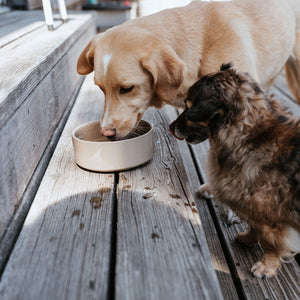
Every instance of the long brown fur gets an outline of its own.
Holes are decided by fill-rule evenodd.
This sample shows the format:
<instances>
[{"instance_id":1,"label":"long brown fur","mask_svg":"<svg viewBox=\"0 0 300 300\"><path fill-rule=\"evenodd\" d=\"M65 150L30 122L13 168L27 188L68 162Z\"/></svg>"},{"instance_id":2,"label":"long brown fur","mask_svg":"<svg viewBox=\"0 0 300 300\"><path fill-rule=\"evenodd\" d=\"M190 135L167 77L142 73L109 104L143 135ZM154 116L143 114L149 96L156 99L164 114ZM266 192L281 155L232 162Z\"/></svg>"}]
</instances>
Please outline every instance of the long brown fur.
<instances>
[{"instance_id":1,"label":"long brown fur","mask_svg":"<svg viewBox=\"0 0 300 300\"><path fill-rule=\"evenodd\" d=\"M225 203L240 216L246 220L250 226L249 232L239 234L237 239L247 245L254 245L258 240L264 251L264 255L252 268L253 275L260 277L269 277L275 275L280 265L280 258L300 252L300 120L294 117L272 97L263 92L257 83L246 73L238 73L228 64L222 66L220 72L202 78L189 89L187 107L183 113L170 127L176 137L183 138L194 144L209 137L210 147L208 158L208 183L202 191L212 192L215 198Z\"/></svg>"}]
</instances>

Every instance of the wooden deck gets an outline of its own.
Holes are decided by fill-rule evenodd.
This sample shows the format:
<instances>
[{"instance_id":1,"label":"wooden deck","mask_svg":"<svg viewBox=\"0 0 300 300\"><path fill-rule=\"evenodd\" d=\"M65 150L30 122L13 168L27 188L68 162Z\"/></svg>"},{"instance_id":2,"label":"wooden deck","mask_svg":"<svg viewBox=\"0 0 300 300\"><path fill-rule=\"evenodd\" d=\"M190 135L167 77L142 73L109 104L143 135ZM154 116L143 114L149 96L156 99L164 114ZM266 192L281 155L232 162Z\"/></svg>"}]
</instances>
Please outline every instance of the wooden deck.
<instances>
[{"instance_id":1,"label":"wooden deck","mask_svg":"<svg viewBox=\"0 0 300 300\"><path fill-rule=\"evenodd\" d=\"M262 250L258 245L252 249L244 248L234 240L236 234L248 228L245 223L226 226L226 211L223 205L213 200L196 199L195 192L206 179L205 166L208 143L191 146L176 140L168 131L168 124L177 117L178 113L173 107L167 106L160 110L148 109L144 118L155 125L155 152L151 161L137 168L125 172L107 173L88 172L75 165L71 137L71 132L77 125L100 118L104 103L104 97L93 83L93 78L90 74L84 80L70 114L64 117L68 122L59 123L63 129L59 139L55 133L48 144L56 147L50 161L44 162L45 172L43 176L39 175L26 191L33 199L20 206L21 212L26 217L22 228L11 226L9 230L11 238L9 247L0 240L0 249L11 249L4 261L0 252L0 300L25 299L135 299L171 300L192 299L300 299L300 266L295 258L288 264L283 264L278 276L268 279L253 278L250 271L252 264L262 256ZM300 116L300 107L291 99L283 75L277 79L272 91L295 115ZM0 147L3 160L2 149L9 150L3 142ZM46 152L47 158L53 151ZM19 105L16 100L12 105ZM19 156L26 155L21 151ZM1 117L9 119L7 115Z\"/></svg>"},{"instance_id":2,"label":"wooden deck","mask_svg":"<svg viewBox=\"0 0 300 300\"><path fill-rule=\"evenodd\" d=\"M2 276L0 287L0 299L223 299L300 299L300 279L299 266L295 260L288 264L284 264L277 277L269 279L254 279L250 272L251 265L261 256L262 252L259 246L249 250L234 242L235 234L245 229L246 224L240 224L229 227L225 225L224 206L214 201L206 201L194 198L194 192L205 179L204 165L207 148L206 143L191 147L182 142L178 143L167 131L169 122L178 114L171 106L158 111L150 109L145 117L155 125L156 150L152 161L131 171L107 174L90 172L81 169L74 162L70 135L73 128L81 123L100 118L103 100L90 75L85 81L42 181ZM294 111L300 112L299 107L280 91L287 91L280 81L273 91L290 104Z\"/></svg>"}]
</instances>

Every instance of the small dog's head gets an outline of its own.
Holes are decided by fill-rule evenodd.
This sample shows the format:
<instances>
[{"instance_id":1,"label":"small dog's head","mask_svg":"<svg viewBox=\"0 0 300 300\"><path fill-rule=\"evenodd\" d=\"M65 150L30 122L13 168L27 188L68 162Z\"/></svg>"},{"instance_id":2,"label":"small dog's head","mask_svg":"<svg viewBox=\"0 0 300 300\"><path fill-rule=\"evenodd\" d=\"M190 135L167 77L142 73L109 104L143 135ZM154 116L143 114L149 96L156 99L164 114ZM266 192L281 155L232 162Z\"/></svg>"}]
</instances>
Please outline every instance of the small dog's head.
<instances>
[{"instance_id":1,"label":"small dog's head","mask_svg":"<svg viewBox=\"0 0 300 300\"><path fill-rule=\"evenodd\" d=\"M207 75L203 77L192 86L190 87L186 101L186 109L170 126L170 130L177 139L186 139L187 142L194 144L204 141L223 125L232 124L236 124L241 121L245 123L246 115L251 109L251 101L260 100L263 93L257 83L252 79L248 73L237 73L232 67L232 63L222 65L220 71L214 74Z\"/></svg>"},{"instance_id":2,"label":"small dog's head","mask_svg":"<svg viewBox=\"0 0 300 300\"><path fill-rule=\"evenodd\" d=\"M185 64L171 47L152 33L142 28L133 25L129 22L115 27L97 35L85 48L78 59L77 68L78 73L82 75L90 74L94 70L94 80L96 85L98 85L105 95L105 105L103 114L100 123L100 133L106 136L118 138L125 137L138 123L146 109L151 106L160 107L167 103L171 102L175 99L178 90L184 79Z\"/></svg>"}]
</instances>

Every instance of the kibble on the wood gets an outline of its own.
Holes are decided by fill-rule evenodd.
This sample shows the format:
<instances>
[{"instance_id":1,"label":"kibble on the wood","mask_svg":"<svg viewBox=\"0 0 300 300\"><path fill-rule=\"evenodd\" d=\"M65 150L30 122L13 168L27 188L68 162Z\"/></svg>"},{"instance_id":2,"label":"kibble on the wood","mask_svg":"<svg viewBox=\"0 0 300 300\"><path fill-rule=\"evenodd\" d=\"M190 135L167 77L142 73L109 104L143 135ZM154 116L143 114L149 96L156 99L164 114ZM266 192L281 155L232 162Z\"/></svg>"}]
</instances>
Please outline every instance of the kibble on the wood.
<instances>
[{"instance_id":1,"label":"kibble on the wood","mask_svg":"<svg viewBox=\"0 0 300 300\"><path fill-rule=\"evenodd\" d=\"M154 195L151 193L147 193L143 195L143 198L146 199L150 198Z\"/></svg>"},{"instance_id":2,"label":"kibble on the wood","mask_svg":"<svg viewBox=\"0 0 300 300\"><path fill-rule=\"evenodd\" d=\"M95 282L91 280L90 279L89 285L90 289L94 290L95 288Z\"/></svg>"},{"instance_id":3,"label":"kibble on the wood","mask_svg":"<svg viewBox=\"0 0 300 300\"><path fill-rule=\"evenodd\" d=\"M97 191L100 193L107 193L111 191L111 188L107 187L102 187L104 188L101 188Z\"/></svg>"},{"instance_id":4,"label":"kibble on the wood","mask_svg":"<svg viewBox=\"0 0 300 300\"><path fill-rule=\"evenodd\" d=\"M161 237L156 233L152 233L151 236L152 239L159 238Z\"/></svg>"},{"instance_id":5,"label":"kibble on the wood","mask_svg":"<svg viewBox=\"0 0 300 300\"><path fill-rule=\"evenodd\" d=\"M97 209L101 207L103 201L102 197L98 196L99 197L93 197L90 199L90 203L93 208Z\"/></svg>"},{"instance_id":6,"label":"kibble on the wood","mask_svg":"<svg viewBox=\"0 0 300 300\"><path fill-rule=\"evenodd\" d=\"M80 210L74 210L71 217L78 216L80 215Z\"/></svg>"},{"instance_id":7,"label":"kibble on the wood","mask_svg":"<svg viewBox=\"0 0 300 300\"><path fill-rule=\"evenodd\" d=\"M180 195L174 194L169 194L171 198L178 199L182 198L181 197Z\"/></svg>"}]
</instances>

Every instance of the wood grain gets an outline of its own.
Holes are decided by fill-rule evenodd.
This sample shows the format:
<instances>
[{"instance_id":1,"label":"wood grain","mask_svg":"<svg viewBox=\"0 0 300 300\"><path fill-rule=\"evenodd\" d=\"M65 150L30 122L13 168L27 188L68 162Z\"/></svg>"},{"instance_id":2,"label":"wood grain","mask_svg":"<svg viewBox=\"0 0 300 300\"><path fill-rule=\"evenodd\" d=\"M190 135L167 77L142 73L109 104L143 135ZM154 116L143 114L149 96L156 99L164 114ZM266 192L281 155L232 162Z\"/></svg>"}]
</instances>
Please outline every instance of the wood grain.
<instances>
[{"instance_id":1,"label":"wood grain","mask_svg":"<svg viewBox=\"0 0 300 300\"><path fill-rule=\"evenodd\" d=\"M83 35L79 36L76 43L71 44L67 55L61 56L50 69L50 73L44 74L42 78L38 75L33 87L31 81L27 82L30 93L12 114L7 114L8 119L0 127L0 142L2 146L0 154L0 204L2 209L0 211L0 237L3 241L3 235L14 213L20 204L20 200L57 126L65 110L69 103L74 97L73 93L80 84L82 79L76 72L76 60L82 49L82 44L87 43L90 38L94 35L95 30L92 26ZM20 93L17 89L15 93Z\"/></svg>"},{"instance_id":2,"label":"wood grain","mask_svg":"<svg viewBox=\"0 0 300 300\"><path fill-rule=\"evenodd\" d=\"M75 164L74 159L71 138L71 133L75 126L93 119L99 119L102 105L98 89L93 87L93 80L91 75L83 86L73 110L63 132L29 212L17 242L2 277L0 285L0 299L105 299L107 295L112 221L112 205L114 197L114 175L97 173L84 171Z\"/></svg>"},{"instance_id":3,"label":"wood grain","mask_svg":"<svg viewBox=\"0 0 300 300\"><path fill-rule=\"evenodd\" d=\"M40 11L33 11L29 12L19 11L13 11L1 16L0 21L0 48L2 48L6 45L41 27L45 27L45 21L43 13Z\"/></svg>"},{"instance_id":4,"label":"wood grain","mask_svg":"<svg viewBox=\"0 0 300 300\"><path fill-rule=\"evenodd\" d=\"M163 111L149 110L147 114L149 120L154 124L155 132L156 149L153 159L147 164L140 168L126 172L120 172L118 191L117 259L116 270L116 299L223 299L215 272L212 266L211 259L203 230L176 142L167 131L168 121Z\"/></svg>"},{"instance_id":5,"label":"wood grain","mask_svg":"<svg viewBox=\"0 0 300 300\"><path fill-rule=\"evenodd\" d=\"M44 77L45 77L58 62L70 49L76 41L88 31L94 29L94 20L92 16L85 14L81 15L70 15L71 20L63 26L57 27L55 31L49 32L45 26L23 36L0 49L0 56L7 58L0 61L0 129L7 121ZM76 65L74 64L74 71Z\"/></svg>"}]
</instances>

